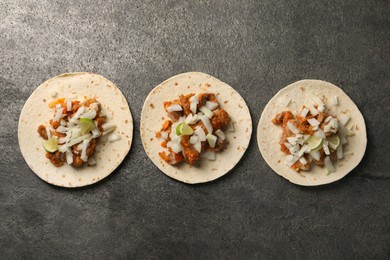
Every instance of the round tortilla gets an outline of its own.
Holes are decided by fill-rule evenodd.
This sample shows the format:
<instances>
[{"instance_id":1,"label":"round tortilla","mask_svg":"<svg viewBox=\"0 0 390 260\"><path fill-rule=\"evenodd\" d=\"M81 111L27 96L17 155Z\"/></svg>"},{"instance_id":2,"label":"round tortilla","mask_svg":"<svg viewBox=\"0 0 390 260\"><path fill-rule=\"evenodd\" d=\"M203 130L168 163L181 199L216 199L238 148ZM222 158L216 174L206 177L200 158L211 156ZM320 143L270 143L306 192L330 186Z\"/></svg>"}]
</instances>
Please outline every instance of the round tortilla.
<instances>
[{"instance_id":1,"label":"round tortilla","mask_svg":"<svg viewBox=\"0 0 390 260\"><path fill-rule=\"evenodd\" d=\"M222 176L231 170L239 161L247 149L250 139L252 131L252 122L249 110L243 98L232 87L209 75L198 72L189 72L177 75L165 81L153 89L146 99L142 111L140 128L142 141L145 151L154 164L164 173L170 177L185 183L192 184L208 182L216 179ZM186 94L193 93L198 94L204 92L215 93L221 108L227 111L234 125L234 132L225 131L226 136L228 143L226 149L217 153L215 161L209 161L205 159L200 159L199 165L193 166L183 162L178 165L173 166L160 159L159 152L166 150L160 146L161 141L155 137L156 132L160 130L163 123L168 117L163 105L164 101L178 99L179 94Z\"/></svg>"},{"instance_id":2,"label":"round tortilla","mask_svg":"<svg viewBox=\"0 0 390 260\"><path fill-rule=\"evenodd\" d=\"M345 92L333 84L324 81L316 80L301 80L290 85L280 90L269 102L262 113L257 130L257 139L259 148L263 157L270 167L278 174L293 183L305 186L314 186L326 184L334 182L342 178L358 165L364 155L367 143L366 130L364 119L358 108ZM335 163L335 171L327 175L324 168L314 165L311 168L309 172L302 171L298 173L285 164L285 159L286 155L281 151L279 143L282 132L282 127L275 125L271 122L275 115L289 109L295 116L304 104L308 104L313 94L322 99L332 115L339 117L341 113L345 113L351 117L347 124L347 128L353 127L355 135L347 138L348 143L343 146L344 158ZM338 105L333 107L329 101L335 97L333 96L338 96ZM286 108L286 104L288 100L291 100Z\"/></svg>"},{"instance_id":3,"label":"round tortilla","mask_svg":"<svg viewBox=\"0 0 390 260\"><path fill-rule=\"evenodd\" d=\"M26 162L33 172L44 181L57 186L68 187L79 187L93 184L103 179L113 172L123 160L129 151L131 146L133 133L133 123L132 116L127 101L117 86L107 79L99 75L81 72L63 74L50 79L38 86L28 99L23 108L19 119L18 134L19 145L22 154ZM80 100L84 100L84 96L88 97L95 97L101 104L108 116L108 122L113 123L117 126L115 131L122 139L111 143L98 143L95 150L94 157L97 163L92 166L76 168L65 163L62 167L55 167L45 156L46 152L42 145L44 139L36 132L39 125L48 125L49 120L53 117L53 111L48 106L49 103L59 98L64 97ZM57 93L56 97L52 97L53 93Z\"/></svg>"}]
</instances>

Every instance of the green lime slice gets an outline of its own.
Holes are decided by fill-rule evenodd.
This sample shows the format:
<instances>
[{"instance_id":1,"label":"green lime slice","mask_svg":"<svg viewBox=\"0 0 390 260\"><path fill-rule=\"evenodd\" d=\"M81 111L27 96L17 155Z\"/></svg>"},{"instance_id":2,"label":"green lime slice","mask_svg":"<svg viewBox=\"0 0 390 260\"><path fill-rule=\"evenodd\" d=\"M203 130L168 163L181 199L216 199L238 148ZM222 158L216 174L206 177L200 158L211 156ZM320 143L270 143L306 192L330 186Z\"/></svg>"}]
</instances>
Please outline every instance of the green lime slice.
<instances>
[{"instance_id":1,"label":"green lime slice","mask_svg":"<svg viewBox=\"0 0 390 260\"><path fill-rule=\"evenodd\" d=\"M336 135L334 135L326 139L331 143L331 147L335 150L339 147L340 143L340 140L338 136Z\"/></svg>"},{"instance_id":2,"label":"green lime slice","mask_svg":"<svg viewBox=\"0 0 390 260\"><path fill-rule=\"evenodd\" d=\"M179 135L191 135L193 134L193 130L187 123L183 122L184 123L180 123L176 128L176 134Z\"/></svg>"},{"instance_id":3,"label":"green lime slice","mask_svg":"<svg viewBox=\"0 0 390 260\"><path fill-rule=\"evenodd\" d=\"M310 136L307 140L306 142L308 147L313 151L321 147L322 143L322 138L315 136Z\"/></svg>"},{"instance_id":4,"label":"green lime slice","mask_svg":"<svg viewBox=\"0 0 390 260\"><path fill-rule=\"evenodd\" d=\"M88 118L80 118L80 124L79 124L81 131L81 135L83 135L94 129L96 126L93 120L92 120Z\"/></svg>"},{"instance_id":5,"label":"green lime slice","mask_svg":"<svg viewBox=\"0 0 390 260\"><path fill-rule=\"evenodd\" d=\"M57 151L58 145L58 139L55 137L53 137L43 142L43 146L46 151L51 153L55 153L53 152Z\"/></svg>"}]
</instances>

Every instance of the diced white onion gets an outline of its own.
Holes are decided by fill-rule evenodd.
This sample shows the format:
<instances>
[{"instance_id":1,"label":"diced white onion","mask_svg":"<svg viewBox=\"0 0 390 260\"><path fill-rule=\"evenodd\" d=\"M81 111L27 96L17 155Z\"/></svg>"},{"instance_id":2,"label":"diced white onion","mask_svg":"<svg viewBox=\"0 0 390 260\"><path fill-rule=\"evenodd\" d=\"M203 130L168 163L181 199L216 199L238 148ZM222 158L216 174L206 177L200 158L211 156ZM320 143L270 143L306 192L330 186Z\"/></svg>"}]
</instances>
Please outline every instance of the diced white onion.
<instances>
[{"instance_id":1,"label":"diced white onion","mask_svg":"<svg viewBox=\"0 0 390 260\"><path fill-rule=\"evenodd\" d=\"M309 108L311 115L315 116L319 114L318 110L311 104L308 104L307 107Z\"/></svg>"},{"instance_id":2,"label":"diced white onion","mask_svg":"<svg viewBox=\"0 0 390 260\"><path fill-rule=\"evenodd\" d=\"M307 115L309 111L309 109L305 107L304 107L301 112L300 115L301 116L305 118Z\"/></svg>"},{"instance_id":3,"label":"diced white onion","mask_svg":"<svg viewBox=\"0 0 390 260\"><path fill-rule=\"evenodd\" d=\"M326 167L329 172L334 172L335 170L335 169L333 165L329 156L326 156L324 160L325 167Z\"/></svg>"},{"instance_id":4,"label":"diced white onion","mask_svg":"<svg viewBox=\"0 0 390 260\"><path fill-rule=\"evenodd\" d=\"M200 154L201 159L202 158L204 158L208 160L212 160L212 161L216 159L216 153L212 151L206 151Z\"/></svg>"},{"instance_id":5,"label":"diced white onion","mask_svg":"<svg viewBox=\"0 0 390 260\"><path fill-rule=\"evenodd\" d=\"M167 108L167 112L172 112L181 111L184 109L178 104L174 104L172 105Z\"/></svg>"},{"instance_id":6,"label":"diced white onion","mask_svg":"<svg viewBox=\"0 0 390 260\"><path fill-rule=\"evenodd\" d=\"M315 133L314 131L314 136L319 137L325 139L326 139L326 136L324 132L320 127Z\"/></svg>"},{"instance_id":7,"label":"diced white onion","mask_svg":"<svg viewBox=\"0 0 390 260\"><path fill-rule=\"evenodd\" d=\"M218 107L218 103L210 101L206 101L205 106L206 107L210 110L211 110L211 111L216 109Z\"/></svg>"},{"instance_id":8,"label":"diced white onion","mask_svg":"<svg viewBox=\"0 0 390 260\"><path fill-rule=\"evenodd\" d=\"M67 124L67 122L65 120L61 119L60 122L61 127L62 126L66 126Z\"/></svg>"},{"instance_id":9,"label":"diced white onion","mask_svg":"<svg viewBox=\"0 0 390 260\"><path fill-rule=\"evenodd\" d=\"M305 141L311 136L307 134L306 134L304 136L303 134L303 138Z\"/></svg>"},{"instance_id":10,"label":"diced white onion","mask_svg":"<svg viewBox=\"0 0 390 260\"><path fill-rule=\"evenodd\" d=\"M179 143L173 143L171 147L172 151L176 153L180 153L182 150L182 145Z\"/></svg>"},{"instance_id":11,"label":"diced white onion","mask_svg":"<svg viewBox=\"0 0 390 260\"><path fill-rule=\"evenodd\" d=\"M199 141L199 137L196 135L192 135L190 138L190 143L194 145L196 143Z\"/></svg>"},{"instance_id":12,"label":"diced white onion","mask_svg":"<svg viewBox=\"0 0 390 260\"><path fill-rule=\"evenodd\" d=\"M169 148L172 147L172 143L173 145L172 141L168 141L167 144L168 149Z\"/></svg>"},{"instance_id":13,"label":"diced white onion","mask_svg":"<svg viewBox=\"0 0 390 260\"><path fill-rule=\"evenodd\" d=\"M49 140L51 137L51 132L49 127L44 128L46 129L46 133Z\"/></svg>"},{"instance_id":14,"label":"diced white onion","mask_svg":"<svg viewBox=\"0 0 390 260\"><path fill-rule=\"evenodd\" d=\"M300 157L304 154L307 149L307 146L305 145L303 145L300 149L298 153L297 154L298 157Z\"/></svg>"},{"instance_id":15,"label":"diced white onion","mask_svg":"<svg viewBox=\"0 0 390 260\"><path fill-rule=\"evenodd\" d=\"M67 111L69 111L67 112L72 111L72 101L70 99L66 99L67 105Z\"/></svg>"},{"instance_id":16,"label":"diced white onion","mask_svg":"<svg viewBox=\"0 0 390 260\"><path fill-rule=\"evenodd\" d=\"M307 163L306 159L303 157L302 157L298 160L300 161L302 165L306 165Z\"/></svg>"},{"instance_id":17,"label":"diced white onion","mask_svg":"<svg viewBox=\"0 0 390 260\"><path fill-rule=\"evenodd\" d=\"M63 134L67 134L66 133L68 129L65 127L61 125L57 127L56 131Z\"/></svg>"},{"instance_id":18,"label":"diced white onion","mask_svg":"<svg viewBox=\"0 0 390 260\"><path fill-rule=\"evenodd\" d=\"M287 155L286 158L285 162L288 166L292 167L291 166L299 160L299 157L292 155Z\"/></svg>"},{"instance_id":19,"label":"diced white onion","mask_svg":"<svg viewBox=\"0 0 390 260\"><path fill-rule=\"evenodd\" d=\"M112 123L106 123L102 125L102 130L103 128L104 132L109 132L115 129L116 127L116 125Z\"/></svg>"},{"instance_id":20,"label":"diced white onion","mask_svg":"<svg viewBox=\"0 0 390 260\"><path fill-rule=\"evenodd\" d=\"M100 136L101 134L98 128L97 127L91 130L92 136L92 138L96 138Z\"/></svg>"},{"instance_id":21,"label":"diced white onion","mask_svg":"<svg viewBox=\"0 0 390 260\"><path fill-rule=\"evenodd\" d=\"M195 143L194 146L195 150L200 153L201 153L201 149L202 145L201 147L201 142L199 141Z\"/></svg>"},{"instance_id":22,"label":"diced white onion","mask_svg":"<svg viewBox=\"0 0 390 260\"><path fill-rule=\"evenodd\" d=\"M121 139L120 135L116 134L117 133L113 133L108 136L108 140L109 142L113 142L117 141Z\"/></svg>"},{"instance_id":23,"label":"diced white onion","mask_svg":"<svg viewBox=\"0 0 390 260\"><path fill-rule=\"evenodd\" d=\"M318 130L319 126L317 126L319 125L315 126L311 129L315 131Z\"/></svg>"},{"instance_id":24,"label":"diced white onion","mask_svg":"<svg viewBox=\"0 0 390 260\"><path fill-rule=\"evenodd\" d=\"M212 111L207 108L206 106L203 106L199 108L200 111L209 118L211 119L213 115L214 115Z\"/></svg>"},{"instance_id":25,"label":"diced white onion","mask_svg":"<svg viewBox=\"0 0 390 260\"><path fill-rule=\"evenodd\" d=\"M294 126L296 125L293 125L289 120L287 123L287 127L295 134L299 134L301 132Z\"/></svg>"},{"instance_id":26,"label":"diced white onion","mask_svg":"<svg viewBox=\"0 0 390 260\"><path fill-rule=\"evenodd\" d=\"M322 113L322 111L323 113L325 109L324 105L319 105L318 107L318 111Z\"/></svg>"},{"instance_id":27,"label":"diced white onion","mask_svg":"<svg viewBox=\"0 0 390 260\"><path fill-rule=\"evenodd\" d=\"M294 137L288 137L287 140L291 145L296 145L296 144L298 140L298 138Z\"/></svg>"},{"instance_id":28,"label":"diced white onion","mask_svg":"<svg viewBox=\"0 0 390 260\"><path fill-rule=\"evenodd\" d=\"M65 153L68 149L69 148L65 145L58 145L57 150L62 153Z\"/></svg>"},{"instance_id":29,"label":"diced white onion","mask_svg":"<svg viewBox=\"0 0 390 260\"><path fill-rule=\"evenodd\" d=\"M328 141L324 140L322 145L323 147L323 149L326 155L330 155L330 151L328 145Z\"/></svg>"},{"instance_id":30,"label":"diced white onion","mask_svg":"<svg viewBox=\"0 0 390 260\"><path fill-rule=\"evenodd\" d=\"M66 156L66 160L68 164L72 164L73 162L73 155L70 149L68 148L65 154Z\"/></svg>"},{"instance_id":31,"label":"diced white onion","mask_svg":"<svg viewBox=\"0 0 390 260\"><path fill-rule=\"evenodd\" d=\"M311 118L307 120L311 126L316 126L320 125L320 122L314 118Z\"/></svg>"},{"instance_id":32,"label":"diced white onion","mask_svg":"<svg viewBox=\"0 0 390 260\"><path fill-rule=\"evenodd\" d=\"M90 110L86 112L81 115L80 114L80 118L86 118L91 119L91 120L95 118L97 113L95 110Z\"/></svg>"},{"instance_id":33,"label":"diced white onion","mask_svg":"<svg viewBox=\"0 0 390 260\"><path fill-rule=\"evenodd\" d=\"M56 108L58 109L62 107L61 104L56 104Z\"/></svg>"},{"instance_id":34,"label":"diced white onion","mask_svg":"<svg viewBox=\"0 0 390 260\"><path fill-rule=\"evenodd\" d=\"M333 98L333 105L336 106L338 105L338 98L339 97L335 96Z\"/></svg>"},{"instance_id":35,"label":"diced white onion","mask_svg":"<svg viewBox=\"0 0 390 260\"><path fill-rule=\"evenodd\" d=\"M63 108L61 107L62 108L57 108L56 113L53 119L54 121L59 122L62 116Z\"/></svg>"},{"instance_id":36,"label":"diced white onion","mask_svg":"<svg viewBox=\"0 0 390 260\"><path fill-rule=\"evenodd\" d=\"M319 161L320 159L320 152L318 151L313 151L309 152L309 154L314 160Z\"/></svg>"},{"instance_id":37,"label":"diced white onion","mask_svg":"<svg viewBox=\"0 0 390 260\"><path fill-rule=\"evenodd\" d=\"M79 119L80 115L84 113L85 109L84 105L83 107L82 105L73 116L72 119L73 120Z\"/></svg>"},{"instance_id":38,"label":"diced white onion","mask_svg":"<svg viewBox=\"0 0 390 260\"><path fill-rule=\"evenodd\" d=\"M224 132L219 129L213 134L216 134L221 141L222 139L222 141L226 139Z\"/></svg>"},{"instance_id":39,"label":"diced white onion","mask_svg":"<svg viewBox=\"0 0 390 260\"><path fill-rule=\"evenodd\" d=\"M206 115L204 115L200 117L201 120L206 128L206 129L208 133L212 133L213 132L213 128L209 119Z\"/></svg>"},{"instance_id":40,"label":"diced white onion","mask_svg":"<svg viewBox=\"0 0 390 260\"><path fill-rule=\"evenodd\" d=\"M68 148L69 147L73 146L73 145L78 143L87 139L89 139L93 136L89 133L85 135L79 137L73 138L67 143Z\"/></svg>"},{"instance_id":41,"label":"diced white onion","mask_svg":"<svg viewBox=\"0 0 390 260\"><path fill-rule=\"evenodd\" d=\"M332 116L328 116L324 121L326 123L330 121L333 117Z\"/></svg>"},{"instance_id":42,"label":"diced white onion","mask_svg":"<svg viewBox=\"0 0 390 260\"><path fill-rule=\"evenodd\" d=\"M227 131L230 132L234 132L235 130L234 126L234 122L231 120L230 120L227 127Z\"/></svg>"},{"instance_id":43,"label":"diced white onion","mask_svg":"<svg viewBox=\"0 0 390 260\"><path fill-rule=\"evenodd\" d=\"M82 144L83 144L82 150L80 158L82 161L87 162L88 159L87 154L87 150L89 143L91 139L85 139Z\"/></svg>"},{"instance_id":44,"label":"diced white onion","mask_svg":"<svg viewBox=\"0 0 390 260\"><path fill-rule=\"evenodd\" d=\"M320 98L316 96L313 95L312 98L312 102L318 106L324 106L324 104Z\"/></svg>"},{"instance_id":45,"label":"diced white onion","mask_svg":"<svg viewBox=\"0 0 390 260\"><path fill-rule=\"evenodd\" d=\"M206 141L206 136L205 132L202 127L198 126L197 125L194 131L194 133L198 136L200 141Z\"/></svg>"},{"instance_id":46,"label":"diced white onion","mask_svg":"<svg viewBox=\"0 0 390 260\"><path fill-rule=\"evenodd\" d=\"M214 148L217 140L217 137L211 134L207 134L206 138L210 147L213 148Z\"/></svg>"},{"instance_id":47,"label":"diced white onion","mask_svg":"<svg viewBox=\"0 0 390 260\"><path fill-rule=\"evenodd\" d=\"M342 114L340 117L340 123L345 126L349 120L350 118L350 116L345 114Z\"/></svg>"},{"instance_id":48,"label":"diced white onion","mask_svg":"<svg viewBox=\"0 0 390 260\"><path fill-rule=\"evenodd\" d=\"M328 124L324 126L324 131L325 133L330 132L331 132L332 128L329 124Z\"/></svg>"},{"instance_id":49,"label":"diced white onion","mask_svg":"<svg viewBox=\"0 0 390 260\"><path fill-rule=\"evenodd\" d=\"M190 105L190 111L194 114L196 114L197 108L197 103L193 102L191 102Z\"/></svg>"},{"instance_id":50,"label":"diced white onion","mask_svg":"<svg viewBox=\"0 0 390 260\"><path fill-rule=\"evenodd\" d=\"M51 93L51 97L55 98L57 96L57 92L55 91L54 91Z\"/></svg>"}]
</instances>

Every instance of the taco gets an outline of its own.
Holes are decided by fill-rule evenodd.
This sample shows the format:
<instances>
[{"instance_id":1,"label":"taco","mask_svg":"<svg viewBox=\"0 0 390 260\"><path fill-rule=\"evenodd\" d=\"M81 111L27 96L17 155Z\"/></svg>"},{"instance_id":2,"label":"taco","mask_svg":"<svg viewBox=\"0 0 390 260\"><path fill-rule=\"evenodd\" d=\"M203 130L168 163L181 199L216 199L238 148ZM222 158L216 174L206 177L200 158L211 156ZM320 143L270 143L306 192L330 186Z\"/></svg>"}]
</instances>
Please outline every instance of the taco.
<instances>
[{"instance_id":1,"label":"taco","mask_svg":"<svg viewBox=\"0 0 390 260\"><path fill-rule=\"evenodd\" d=\"M140 128L142 141L145 151L154 164L166 175L179 181L191 184L202 183L214 180L229 172L239 161L248 147L252 131L252 123L249 110L243 98L232 87L209 75L198 72L190 72L177 75L165 81L153 89L146 99L142 111Z\"/></svg>"},{"instance_id":2,"label":"taco","mask_svg":"<svg viewBox=\"0 0 390 260\"><path fill-rule=\"evenodd\" d=\"M342 178L358 165L364 155L367 142L364 118L355 104L340 88L328 82L317 80L301 80L290 85L279 91L269 102L262 113L257 130L258 146L263 157L270 167L278 174L293 183L306 186L313 186L331 183Z\"/></svg>"},{"instance_id":3,"label":"taco","mask_svg":"<svg viewBox=\"0 0 390 260\"><path fill-rule=\"evenodd\" d=\"M89 185L101 180L114 171L123 160L129 151L132 143L133 125L131 113L125 98L116 85L100 75L81 72L63 74L50 79L39 86L31 95L26 102L21 112L18 129L18 139L21 152L30 169L43 180L53 185L67 187L79 187Z\"/></svg>"}]
</instances>

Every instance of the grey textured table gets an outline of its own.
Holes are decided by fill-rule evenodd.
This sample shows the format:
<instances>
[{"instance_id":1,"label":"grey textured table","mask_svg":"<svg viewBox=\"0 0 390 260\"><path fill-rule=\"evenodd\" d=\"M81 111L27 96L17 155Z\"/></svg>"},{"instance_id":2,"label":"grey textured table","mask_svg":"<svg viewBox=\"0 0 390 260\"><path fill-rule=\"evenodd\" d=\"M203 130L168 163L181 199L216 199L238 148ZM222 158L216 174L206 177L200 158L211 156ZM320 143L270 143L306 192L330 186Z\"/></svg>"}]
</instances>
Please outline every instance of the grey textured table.
<instances>
[{"instance_id":1,"label":"grey textured table","mask_svg":"<svg viewBox=\"0 0 390 260\"><path fill-rule=\"evenodd\" d=\"M54 257L88 259L126 258L141 259L342 259L370 258L383 259L390 257L390 226L389 127L390 1L320 1L211 1L88 1L43 1L3 0L0 4L0 120L0 258L35 258L50 259ZM299 79L311 78L329 81L341 87L356 103L365 117L368 130L368 147L362 163L343 180L327 186L308 188L293 185L272 172L260 155L254 134L244 158L227 176L209 184L189 186L170 179L158 171L143 151L139 133L140 114L144 99L154 86L173 75L187 71L202 71L221 79L237 89L245 99L251 111L255 131L261 111L269 99L281 88ZM87 71L101 74L117 84L128 100L135 120L134 143L128 156L119 168L105 180L93 186L74 190L54 187L43 182L30 171L20 153L17 141L17 122L22 106L35 87L45 80L58 74L72 71Z\"/></svg>"}]
</instances>

